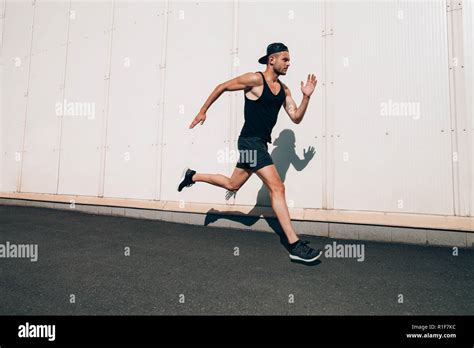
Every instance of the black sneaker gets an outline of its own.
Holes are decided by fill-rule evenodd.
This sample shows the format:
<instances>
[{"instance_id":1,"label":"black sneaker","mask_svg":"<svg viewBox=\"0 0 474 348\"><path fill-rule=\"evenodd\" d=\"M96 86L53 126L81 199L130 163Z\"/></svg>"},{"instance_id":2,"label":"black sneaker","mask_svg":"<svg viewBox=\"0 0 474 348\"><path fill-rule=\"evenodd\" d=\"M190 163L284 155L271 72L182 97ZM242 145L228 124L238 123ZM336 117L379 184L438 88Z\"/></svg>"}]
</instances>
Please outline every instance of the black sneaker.
<instances>
[{"instance_id":1,"label":"black sneaker","mask_svg":"<svg viewBox=\"0 0 474 348\"><path fill-rule=\"evenodd\" d=\"M290 245L290 253L289 255L292 260L297 260L305 262L312 262L319 258L322 254L322 251L319 249L314 249L306 245L311 241L303 240L298 240L296 246L294 246L292 250Z\"/></svg>"},{"instance_id":2,"label":"black sneaker","mask_svg":"<svg viewBox=\"0 0 474 348\"><path fill-rule=\"evenodd\" d=\"M187 166L183 171L182 175L179 181L177 189L180 193L184 187L189 187L196 183L192 180L193 175L197 172L188 168Z\"/></svg>"}]
</instances>

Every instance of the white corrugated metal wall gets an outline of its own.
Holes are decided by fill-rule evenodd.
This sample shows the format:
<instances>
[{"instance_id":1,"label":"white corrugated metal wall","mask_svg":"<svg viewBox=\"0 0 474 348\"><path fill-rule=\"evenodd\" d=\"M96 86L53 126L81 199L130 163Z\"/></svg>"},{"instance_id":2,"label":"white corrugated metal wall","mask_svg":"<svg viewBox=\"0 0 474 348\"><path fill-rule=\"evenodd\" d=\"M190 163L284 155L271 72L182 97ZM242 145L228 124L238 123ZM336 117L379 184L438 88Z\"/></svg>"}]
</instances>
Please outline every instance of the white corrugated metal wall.
<instances>
[{"instance_id":1,"label":"white corrugated metal wall","mask_svg":"<svg viewBox=\"0 0 474 348\"><path fill-rule=\"evenodd\" d=\"M471 216L474 216L474 141L473 137L474 131L474 1L465 1L463 9L463 20L465 29L464 31L464 38L465 58L464 60L466 72L466 80L465 78L466 88L467 114L470 117L470 127L471 131L470 142L471 155L470 153L471 173Z\"/></svg>"},{"instance_id":2,"label":"white corrugated metal wall","mask_svg":"<svg viewBox=\"0 0 474 348\"><path fill-rule=\"evenodd\" d=\"M332 133L338 136L334 138L334 209L399 211L453 215L449 117L449 95L447 73L446 11L442 2L368 2L336 3L334 7L334 49L331 61L334 65L334 81L332 99L334 104ZM352 22L357 18L357 26Z\"/></svg>"},{"instance_id":3,"label":"white corrugated metal wall","mask_svg":"<svg viewBox=\"0 0 474 348\"><path fill-rule=\"evenodd\" d=\"M449 33L446 1L321 1L317 2L249 1L114 1L97 2L67 1L11 1L1 2L3 35L2 50L2 191L49 193L213 203L226 203L223 189L202 184L180 194L175 189L176 180L185 164L202 172L230 174L235 163L221 160L219 153L232 152L243 121L243 91L226 93L210 108L206 124L189 131L188 126L214 86L242 72L264 70L256 61L270 41L283 41L289 46L292 62L288 75L281 78L291 89L297 104L301 99L298 82L314 71L319 82L303 122L294 126L283 110L273 133L274 143L270 150L286 183L288 201L295 207L454 215L474 215L474 193L470 186L473 180L474 166L472 146L473 98L467 97L466 113L456 115L458 124L471 122L464 135L470 142L462 164L459 185L454 180L453 145L461 135L452 129L453 105L450 81ZM466 96L473 96L473 3L465 0L462 11ZM260 180L254 175L237 196L235 204L267 204ZM316 147L316 156L302 168L294 167L294 152L301 158L310 144ZM463 196L469 198L459 209L456 204ZM295 148L291 142L291 134L295 135Z\"/></svg>"},{"instance_id":4,"label":"white corrugated metal wall","mask_svg":"<svg viewBox=\"0 0 474 348\"><path fill-rule=\"evenodd\" d=\"M4 169L3 162L4 157L3 154L3 142L4 136L3 125L4 111L3 98L4 94L3 90L4 86L4 61L2 53L3 43L4 20L5 6L5 0L0 0L0 192L3 187L3 167Z\"/></svg>"}]
</instances>

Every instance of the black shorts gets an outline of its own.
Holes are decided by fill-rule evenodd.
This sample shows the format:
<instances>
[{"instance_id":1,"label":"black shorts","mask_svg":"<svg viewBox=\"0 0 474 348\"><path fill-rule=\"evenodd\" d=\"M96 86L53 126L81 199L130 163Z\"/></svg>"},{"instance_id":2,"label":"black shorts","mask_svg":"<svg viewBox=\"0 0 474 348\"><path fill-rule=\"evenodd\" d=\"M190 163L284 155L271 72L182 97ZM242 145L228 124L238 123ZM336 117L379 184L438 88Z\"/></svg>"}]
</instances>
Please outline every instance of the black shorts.
<instances>
[{"instance_id":1,"label":"black shorts","mask_svg":"<svg viewBox=\"0 0 474 348\"><path fill-rule=\"evenodd\" d=\"M249 169L254 172L268 165L273 164L273 160L268 152L268 145L266 141L259 137L239 137L238 140L239 159L236 165L236 167L244 169Z\"/></svg>"}]
</instances>

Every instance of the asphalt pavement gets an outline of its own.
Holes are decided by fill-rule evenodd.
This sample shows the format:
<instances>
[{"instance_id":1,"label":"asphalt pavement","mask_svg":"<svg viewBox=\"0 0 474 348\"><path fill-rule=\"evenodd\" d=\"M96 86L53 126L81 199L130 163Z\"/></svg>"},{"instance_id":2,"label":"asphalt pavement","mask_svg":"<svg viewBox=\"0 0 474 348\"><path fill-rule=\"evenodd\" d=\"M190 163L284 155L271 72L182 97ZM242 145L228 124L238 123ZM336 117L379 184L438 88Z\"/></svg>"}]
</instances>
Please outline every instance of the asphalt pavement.
<instances>
[{"instance_id":1,"label":"asphalt pavement","mask_svg":"<svg viewBox=\"0 0 474 348\"><path fill-rule=\"evenodd\" d=\"M37 260L8 256L0 257L0 315L287 315L474 315L474 249L460 249L455 256L451 247L440 247L344 240L306 236L311 246L323 249L323 255L318 262L308 265L291 262L276 233L205 226L197 226L170 222L98 215L34 207L0 206L0 245L37 245ZM364 251L363 258L346 253L340 257L329 257L327 246L350 245Z\"/></svg>"}]
</instances>

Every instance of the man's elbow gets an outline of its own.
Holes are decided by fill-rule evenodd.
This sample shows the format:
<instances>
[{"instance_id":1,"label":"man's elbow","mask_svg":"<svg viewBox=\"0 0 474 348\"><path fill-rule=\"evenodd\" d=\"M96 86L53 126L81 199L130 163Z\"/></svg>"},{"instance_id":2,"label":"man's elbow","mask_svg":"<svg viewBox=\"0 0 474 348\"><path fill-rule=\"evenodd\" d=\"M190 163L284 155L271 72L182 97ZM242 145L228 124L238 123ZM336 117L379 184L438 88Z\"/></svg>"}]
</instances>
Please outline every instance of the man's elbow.
<instances>
[{"instance_id":1,"label":"man's elbow","mask_svg":"<svg viewBox=\"0 0 474 348\"><path fill-rule=\"evenodd\" d=\"M292 120L295 124L300 124L302 120L303 119L299 118L293 117Z\"/></svg>"}]
</instances>

